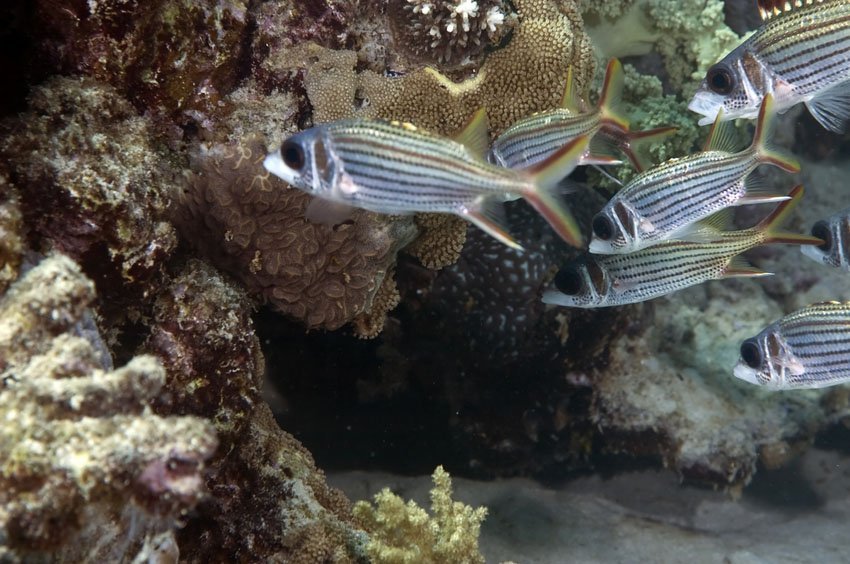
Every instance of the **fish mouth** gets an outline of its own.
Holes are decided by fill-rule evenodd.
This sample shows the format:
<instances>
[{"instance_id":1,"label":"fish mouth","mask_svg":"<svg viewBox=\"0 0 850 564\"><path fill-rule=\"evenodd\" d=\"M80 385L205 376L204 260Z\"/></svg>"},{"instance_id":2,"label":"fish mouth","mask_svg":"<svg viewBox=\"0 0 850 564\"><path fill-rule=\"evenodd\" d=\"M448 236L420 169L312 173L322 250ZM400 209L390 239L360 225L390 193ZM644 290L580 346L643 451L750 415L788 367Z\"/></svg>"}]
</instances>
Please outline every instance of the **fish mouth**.
<instances>
[{"instance_id":1,"label":"fish mouth","mask_svg":"<svg viewBox=\"0 0 850 564\"><path fill-rule=\"evenodd\" d=\"M263 161L263 165L266 170L288 183L293 184L295 179L295 175L291 169L285 165L282 158L279 150L267 155Z\"/></svg>"},{"instance_id":2,"label":"fish mouth","mask_svg":"<svg viewBox=\"0 0 850 564\"><path fill-rule=\"evenodd\" d=\"M687 106L689 110L694 112L703 116L698 122L700 126L712 124L715 120L723 103L713 101L710 96L698 91Z\"/></svg>"},{"instance_id":3,"label":"fish mouth","mask_svg":"<svg viewBox=\"0 0 850 564\"><path fill-rule=\"evenodd\" d=\"M754 385L761 385L758 380L756 371L743 363L740 360L733 370L734 377Z\"/></svg>"},{"instance_id":4,"label":"fish mouth","mask_svg":"<svg viewBox=\"0 0 850 564\"><path fill-rule=\"evenodd\" d=\"M613 254L614 250L612 246L608 243L606 243L597 239L592 239L589 244L588 249L589 253L600 254Z\"/></svg>"},{"instance_id":5,"label":"fish mouth","mask_svg":"<svg viewBox=\"0 0 850 564\"><path fill-rule=\"evenodd\" d=\"M813 245L805 245L800 247L801 252L806 256L820 263L825 262L824 258L824 254L820 251Z\"/></svg>"}]
</instances>

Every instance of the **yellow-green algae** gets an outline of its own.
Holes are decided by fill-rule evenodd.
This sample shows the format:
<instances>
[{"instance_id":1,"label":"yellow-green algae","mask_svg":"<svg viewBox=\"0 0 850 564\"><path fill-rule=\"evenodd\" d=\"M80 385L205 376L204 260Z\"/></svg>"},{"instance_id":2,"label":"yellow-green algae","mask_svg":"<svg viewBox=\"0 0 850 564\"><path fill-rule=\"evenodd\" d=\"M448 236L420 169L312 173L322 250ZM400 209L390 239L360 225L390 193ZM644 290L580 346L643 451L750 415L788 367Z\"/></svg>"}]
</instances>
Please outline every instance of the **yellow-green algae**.
<instances>
[{"instance_id":1,"label":"yellow-green algae","mask_svg":"<svg viewBox=\"0 0 850 564\"><path fill-rule=\"evenodd\" d=\"M484 559L479 550L478 543L481 524L488 514L485 507L474 508L452 499L451 478L442 466L438 466L432 476L434 486L430 493L431 505L431 515L411 500L406 502L386 488L374 496L375 506L365 501L356 502L353 510L355 518L371 536L365 550L374 564L438 564L450 562L458 564L484 563Z\"/></svg>"}]
</instances>

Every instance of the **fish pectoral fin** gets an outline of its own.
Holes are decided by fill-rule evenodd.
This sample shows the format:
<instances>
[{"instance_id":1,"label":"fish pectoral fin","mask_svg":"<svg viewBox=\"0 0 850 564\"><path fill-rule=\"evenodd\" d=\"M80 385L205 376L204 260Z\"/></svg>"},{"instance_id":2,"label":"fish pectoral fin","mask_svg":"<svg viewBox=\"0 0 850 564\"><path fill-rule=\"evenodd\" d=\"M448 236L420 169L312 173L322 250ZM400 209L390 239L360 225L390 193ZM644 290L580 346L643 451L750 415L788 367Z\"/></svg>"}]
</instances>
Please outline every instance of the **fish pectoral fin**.
<instances>
[{"instance_id":1,"label":"fish pectoral fin","mask_svg":"<svg viewBox=\"0 0 850 564\"><path fill-rule=\"evenodd\" d=\"M850 121L850 81L846 81L830 88L805 103L813 117L825 128L836 133L841 133L845 132Z\"/></svg>"},{"instance_id":2,"label":"fish pectoral fin","mask_svg":"<svg viewBox=\"0 0 850 564\"><path fill-rule=\"evenodd\" d=\"M732 258L723 273L720 279L732 278L737 277L753 278L760 277L771 276L774 274L762 270L752 265L740 256L737 256Z\"/></svg>"},{"instance_id":3,"label":"fish pectoral fin","mask_svg":"<svg viewBox=\"0 0 850 564\"><path fill-rule=\"evenodd\" d=\"M330 226L339 224L351 218L352 215L356 208L348 205L316 197L313 197L305 211L305 218L312 223L316 223Z\"/></svg>"},{"instance_id":4,"label":"fish pectoral fin","mask_svg":"<svg viewBox=\"0 0 850 564\"><path fill-rule=\"evenodd\" d=\"M708 151L735 152L740 148L740 144L736 129L732 121L726 121L722 107L718 112L704 146L703 151Z\"/></svg>"},{"instance_id":5,"label":"fish pectoral fin","mask_svg":"<svg viewBox=\"0 0 850 564\"><path fill-rule=\"evenodd\" d=\"M506 224L507 223L504 211L501 202L491 199L482 198L472 204L461 209L459 214L493 237L509 247L521 251L525 249L509 234Z\"/></svg>"},{"instance_id":6,"label":"fish pectoral fin","mask_svg":"<svg viewBox=\"0 0 850 564\"><path fill-rule=\"evenodd\" d=\"M722 233L731 229L733 217L732 209L726 208L715 213L703 220L685 226L670 235L670 239L677 239L692 242L710 243L716 241L722 237Z\"/></svg>"}]
</instances>

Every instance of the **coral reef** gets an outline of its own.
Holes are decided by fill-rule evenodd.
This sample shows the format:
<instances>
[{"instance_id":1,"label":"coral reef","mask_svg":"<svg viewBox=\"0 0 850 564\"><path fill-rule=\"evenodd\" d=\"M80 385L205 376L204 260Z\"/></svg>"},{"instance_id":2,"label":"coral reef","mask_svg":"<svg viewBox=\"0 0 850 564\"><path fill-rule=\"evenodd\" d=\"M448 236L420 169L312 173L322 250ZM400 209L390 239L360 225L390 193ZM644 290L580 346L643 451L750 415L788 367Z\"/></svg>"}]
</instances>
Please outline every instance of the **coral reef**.
<instances>
[{"instance_id":1,"label":"coral reef","mask_svg":"<svg viewBox=\"0 0 850 564\"><path fill-rule=\"evenodd\" d=\"M416 214L415 222L420 231L420 236L404 250L418 259L424 267L434 270L439 270L456 262L460 255L467 237L467 222L461 218L448 214Z\"/></svg>"},{"instance_id":2,"label":"coral reef","mask_svg":"<svg viewBox=\"0 0 850 564\"><path fill-rule=\"evenodd\" d=\"M0 243L0 283L0 294L17 278L24 248L24 239L22 231L22 216L20 208L20 198L18 193L9 183L7 178L0 171Z\"/></svg>"},{"instance_id":3,"label":"coral reef","mask_svg":"<svg viewBox=\"0 0 850 564\"><path fill-rule=\"evenodd\" d=\"M603 2L587 1L581 3L587 30L596 49L604 58L643 55L652 50L660 53L663 57L670 83L675 90L681 91L684 86L695 89L696 81L702 79L707 68L737 45L740 40L737 34L726 26L724 16L724 3L720 0L689 0L685 1L667 0L634 0L630 2L612 0Z\"/></svg>"},{"instance_id":4,"label":"coral reef","mask_svg":"<svg viewBox=\"0 0 850 564\"><path fill-rule=\"evenodd\" d=\"M267 151L255 136L236 146L215 145L203 151L195 160L196 173L184 195L177 220L183 232L202 254L238 278L251 291L274 305L278 310L304 322L307 328L337 329L358 315L370 311L374 297L395 260L397 250L410 242L416 232L411 218L401 219L358 211L352 222L334 226L314 224L304 219L304 210L311 197L269 175L260 162ZM390 306L391 301L384 300L381 305Z\"/></svg>"},{"instance_id":5,"label":"coral reef","mask_svg":"<svg viewBox=\"0 0 850 564\"><path fill-rule=\"evenodd\" d=\"M515 24L516 16L511 10L511 6L502 0L390 0L387 7L392 27L395 45L400 49L408 52L421 61L433 64L438 63L444 68L473 62L474 58L488 48L499 44L507 38Z\"/></svg>"},{"instance_id":6,"label":"coral reef","mask_svg":"<svg viewBox=\"0 0 850 564\"><path fill-rule=\"evenodd\" d=\"M412 500L407 503L386 488L375 495L375 507L364 501L358 502L354 508L355 518L371 535L365 550L374 563L412 563L435 564L445 562L455 562L461 564L483 563L485 558L479 553L478 542L480 527L487 514L487 509L482 507L475 509L460 502L453 501L450 475L439 465L432 475L434 486L430 493L432 517Z\"/></svg>"},{"instance_id":7,"label":"coral reef","mask_svg":"<svg viewBox=\"0 0 850 564\"><path fill-rule=\"evenodd\" d=\"M202 471L217 445L212 426L199 418L187 416L160 417L151 413L150 401L162 391L166 374L159 361L150 356L137 356L125 366L114 371L89 309L94 300L94 287L71 259L57 254L40 261L12 285L0 301L0 417L4 421L0 434L0 560L9 561L56 558L67 563L87 559L114 561L129 559L157 537L160 545L173 544L173 532L185 512L195 506L204 494Z\"/></svg>"},{"instance_id":8,"label":"coral reef","mask_svg":"<svg viewBox=\"0 0 850 564\"><path fill-rule=\"evenodd\" d=\"M357 115L409 121L429 130L449 134L459 131L474 112L486 106L493 132L497 133L518 119L533 112L557 106L563 92L568 68L572 66L575 79L580 88L586 88L593 74L594 66L590 43L584 32L581 17L571 1L521 0L515 3L519 16L517 25L508 44L490 54L475 77L456 84L433 69L423 69L398 77L387 77L368 70L355 72L357 57L354 52L332 51L311 43L273 53L262 64L263 71L274 81L286 84L291 74L306 69L304 85L314 109L314 121L319 122Z\"/></svg>"},{"instance_id":9,"label":"coral reef","mask_svg":"<svg viewBox=\"0 0 850 564\"><path fill-rule=\"evenodd\" d=\"M55 78L31 92L29 113L0 124L0 151L8 177L20 190L23 214L31 236L43 248L55 248L73 257L96 282L99 295L118 310L162 272L162 265L176 246L176 232L164 218L171 191L180 174L171 155L158 149L146 120L137 116L132 106L111 87L89 79Z\"/></svg>"},{"instance_id":10,"label":"coral reef","mask_svg":"<svg viewBox=\"0 0 850 564\"><path fill-rule=\"evenodd\" d=\"M215 106L223 95L227 94L244 74L242 59L246 56L249 25L246 3L241 0L223 0L219 2L201 3L190 0L117 1L111 0L95 0L86 3L73 0L38 0L34 24L41 39L37 48L39 64L48 64L52 72L82 74L109 83L141 109L163 112L180 120L182 112L208 109Z\"/></svg>"}]
</instances>

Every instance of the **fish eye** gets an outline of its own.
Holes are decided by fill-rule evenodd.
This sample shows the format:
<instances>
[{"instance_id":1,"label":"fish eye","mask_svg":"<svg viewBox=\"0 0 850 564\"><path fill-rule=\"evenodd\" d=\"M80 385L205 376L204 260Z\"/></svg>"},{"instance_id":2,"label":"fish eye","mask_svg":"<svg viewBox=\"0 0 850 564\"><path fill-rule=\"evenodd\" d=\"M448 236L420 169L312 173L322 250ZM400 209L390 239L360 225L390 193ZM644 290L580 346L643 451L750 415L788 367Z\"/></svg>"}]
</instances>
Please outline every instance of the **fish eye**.
<instances>
[{"instance_id":1,"label":"fish eye","mask_svg":"<svg viewBox=\"0 0 850 564\"><path fill-rule=\"evenodd\" d=\"M755 340L752 338L744 341L741 346L740 351L741 357L747 366L754 369L760 368L762 361L762 354L760 349Z\"/></svg>"},{"instance_id":2,"label":"fish eye","mask_svg":"<svg viewBox=\"0 0 850 564\"><path fill-rule=\"evenodd\" d=\"M718 63L709 69L706 76L706 81L709 88L714 92L718 94L725 95L731 93L736 85L735 77L731 69L726 65L722 63Z\"/></svg>"},{"instance_id":3,"label":"fish eye","mask_svg":"<svg viewBox=\"0 0 850 564\"><path fill-rule=\"evenodd\" d=\"M811 231L812 236L822 239L825 242L817 247L817 248L823 251L830 251L832 244L832 240L831 231L827 222L822 220L815 223L812 228Z\"/></svg>"},{"instance_id":4,"label":"fish eye","mask_svg":"<svg viewBox=\"0 0 850 564\"><path fill-rule=\"evenodd\" d=\"M582 276L578 269L574 265L560 270L555 277L555 285L560 292L571 296L579 294L583 288L584 285Z\"/></svg>"},{"instance_id":5,"label":"fish eye","mask_svg":"<svg viewBox=\"0 0 850 564\"><path fill-rule=\"evenodd\" d=\"M592 219L592 229L595 236L604 241L610 240L614 234L614 226L611 220L606 215L598 214Z\"/></svg>"},{"instance_id":6,"label":"fish eye","mask_svg":"<svg viewBox=\"0 0 850 564\"><path fill-rule=\"evenodd\" d=\"M297 143L288 139L281 146L281 154L285 165L294 170L301 170L305 163L305 158L303 148Z\"/></svg>"}]
</instances>

